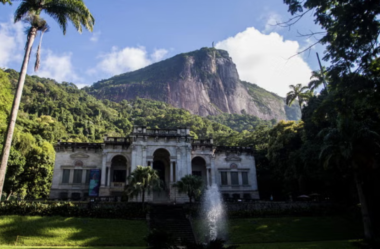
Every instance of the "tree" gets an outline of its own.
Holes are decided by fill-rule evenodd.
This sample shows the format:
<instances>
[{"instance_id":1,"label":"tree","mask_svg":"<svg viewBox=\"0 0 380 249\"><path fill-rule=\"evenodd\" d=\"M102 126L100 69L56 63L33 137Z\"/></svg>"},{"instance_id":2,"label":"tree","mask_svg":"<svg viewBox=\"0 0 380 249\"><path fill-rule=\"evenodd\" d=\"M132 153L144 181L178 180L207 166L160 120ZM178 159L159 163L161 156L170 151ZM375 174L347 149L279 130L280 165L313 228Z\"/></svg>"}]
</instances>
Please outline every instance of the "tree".
<instances>
[{"instance_id":1,"label":"tree","mask_svg":"<svg viewBox=\"0 0 380 249\"><path fill-rule=\"evenodd\" d=\"M302 84L297 84L296 86L292 85L288 86L293 90L289 92L288 91L286 98L286 104L289 106L291 106L295 100L298 100L299 105L300 109L302 109L302 105L305 100L305 91L309 88L306 86L302 86Z\"/></svg>"},{"instance_id":2,"label":"tree","mask_svg":"<svg viewBox=\"0 0 380 249\"><path fill-rule=\"evenodd\" d=\"M137 196L141 194L142 199L142 205L144 209L145 205L145 193L150 194L152 191L161 189L161 181L157 171L153 169L149 166L138 166L131 174L128 180L128 184L125 189L126 193L129 197L133 197Z\"/></svg>"},{"instance_id":3,"label":"tree","mask_svg":"<svg viewBox=\"0 0 380 249\"><path fill-rule=\"evenodd\" d=\"M312 91L313 91L316 89L326 81L328 82L328 76L325 69L323 69L323 75L321 71L313 71L312 73L311 80L308 84L308 88Z\"/></svg>"},{"instance_id":4,"label":"tree","mask_svg":"<svg viewBox=\"0 0 380 249\"><path fill-rule=\"evenodd\" d=\"M0 0L0 2L4 4L8 3L9 5L13 4L11 2L11 0Z\"/></svg>"},{"instance_id":5,"label":"tree","mask_svg":"<svg viewBox=\"0 0 380 249\"><path fill-rule=\"evenodd\" d=\"M189 198L189 202L192 203L192 200L199 196L200 195L203 182L201 178L197 176L191 175L187 175L183 177L172 186L177 188L179 193L185 193L187 194Z\"/></svg>"},{"instance_id":6,"label":"tree","mask_svg":"<svg viewBox=\"0 0 380 249\"><path fill-rule=\"evenodd\" d=\"M315 0L283 0L289 7L289 12L294 15L293 20L287 23L291 25L308 12L313 12L315 23L320 25L324 31L317 33L323 37L317 41L326 46L325 55L323 59L331 64L327 71L329 79L329 92L327 97L321 100L313 119L317 121L317 116L322 118L324 122L330 124L324 130L325 134L323 150L329 157L323 157L325 164L339 168L344 168L358 179L360 174L359 182L364 186L368 186L362 188L360 184L356 184L361 205L366 238L372 240L380 238L380 216L377 211L380 207L378 203L380 195L378 179L380 175L378 168L373 166L380 163L377 147L379 140L375 134L380 134L379 109L380 90L379 81L378 59L380 54L380 46L378 41L380 32L380 6L377 0L327 0L323 1ZM370 231L370 227L366 218L369 214L374 231ZM365 131L371 131L372 135L370 136ZM368 206L369 212L362 207ZM326 160L330 157L336 160ZM361 189L364 193L361 197ZM362 148L357 146L361 144Z\"/></svg>"},{"instance_id":7,"label":"tree","mask_svg":"<svg viewBox=\"0 0 380 249\"><path fill-rule=\"evenodd\" d=\"M47 22L40 17L41 12L44 12L56 20L63 31L66 35L67 22L71 21L75 28L80 32L82 31L82 26L91 31L93 30L94 18L83 2L82 0L23 0L16 11L14 21L27 21L30 25L27 32L27 40L25 48L25 52L17 87L17 88L13 104L2 152L2 157L0 169L0 197L2 194L5 175L16 121L24 84L29 60L33 43L38 31L45 32L48 28ZM38 68L39 62L39 48L37 52L36 68Z\"/></svg>"},{"instance_id":8,"label":"tree","mask_svg":"<svg viewBox=\"0 0 380 249\"><path fill-rule=\"evenodd\" d=\"M370 216L370 212L367 199L362 185L366 175L371 169L376 167L376 159L374 158L380 148L379 144L380 138L379 134L369 128L365 123L356 121L340 115L337 119L336 127L329 127L321 131L321 134L324 138L324 145L321 151L320 156L323 160L326 167L331 165L330 161L334 161L333 163L340 165L349 165L349 167L353 172L358 195L361 205L361 209L363 221L365 237L368 238L373 238L373 225Z\"/></svg>"}]
</instances>

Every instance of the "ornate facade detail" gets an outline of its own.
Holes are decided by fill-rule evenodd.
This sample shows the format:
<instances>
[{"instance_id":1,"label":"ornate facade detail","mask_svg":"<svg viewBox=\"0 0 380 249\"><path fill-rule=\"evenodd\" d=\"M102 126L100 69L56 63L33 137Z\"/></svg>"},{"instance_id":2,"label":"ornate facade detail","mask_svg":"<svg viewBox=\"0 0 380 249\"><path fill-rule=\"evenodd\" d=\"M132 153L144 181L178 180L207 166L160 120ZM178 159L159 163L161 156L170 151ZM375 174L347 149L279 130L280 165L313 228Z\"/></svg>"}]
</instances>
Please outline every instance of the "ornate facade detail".
<instances>
[{"instance_id":1,"label":"ornate facade detail","mask_svg":"<svg viewBox=\"0 0 380 249\"><path fill-rule=\"evenodd\" d=\"M229 155L224 159L228 162L233 161L239 161L240 162L241 161L241 157L233 155Z\"/></svg>"},{"instance_id":2,"label":"ornate facade detail","mask_svg":"<svg viewBox=\"0 0 380 249\"><path fill-rule=\"evenodd\" d=\"M59 198L63 192L70 198L72 194L83 197L88 195L89 185L86 177L90 170L96 170L101 174L100 196L113 196L122 195L125 186L128 182L128 177L135 168L139 165L145 166L150 165L156 170L169 191L161 194L170 201L182 202L187 201L186 195L174 195L175 189L172 189L171 183L177 181L187 174L199 175L207 185L218 184L223 195L248 195L254 198L258 198L255 163L251 148L245 147L233 147L213 146L213 139L199 139L195 140L190 135L189 129L146 129L146 127L134 127L134 132L128 137L106 137L103 143L59 143L56 147L56 158L50 198ZM148 197L147 201L155 201L155 193ZM69 153L74 148L75 152ZM76 178L72 178L75 172Z\"/></svg>"},{"instance_id":3,"label":"ornate facade detail","mask_svg":"<svg viewBox=\"0 0 380 249\"><path fill-rule=\"evenodd\" d=\"M89 156L88 154L81 152L76 152L78 153L74 153L69 156L72 158L88 158Z\"/></svg>"}]
</instances>

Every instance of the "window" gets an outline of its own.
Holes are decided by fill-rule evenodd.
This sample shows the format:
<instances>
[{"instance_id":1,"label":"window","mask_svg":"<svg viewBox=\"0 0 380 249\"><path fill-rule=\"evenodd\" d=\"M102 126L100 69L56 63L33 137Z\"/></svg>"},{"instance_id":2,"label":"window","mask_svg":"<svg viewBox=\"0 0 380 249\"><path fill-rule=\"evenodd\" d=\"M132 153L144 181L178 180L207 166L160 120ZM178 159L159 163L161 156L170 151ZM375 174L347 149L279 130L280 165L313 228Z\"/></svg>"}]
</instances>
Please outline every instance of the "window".
<instances>
[{"instance_id":1,"label":"window","mask_svg":"<svg viewBox=\"0 0 380 249\"><path fill-rule=\"evenodd\" d=\"M74 170L74 174L73 183L79 184L77 183L82 183L82 170Z\"/></svg>"},{"instance_id":2,"label":"window","mask_svg":"<svg viewBox=\"0 0 380 249\"><path fill-rule=\"evenodd\" d=\"M223 185L227 185L228 184L227 179L227 172L221 172L221 184Z\"/></svg>"},{"instance_id":3,"label":"window","mask_svg":"<svg viewBox=\"0 0 380 249\"><path fill-rule=\"evenodd\" d=\"M238 174L238 172L231 172L231 185L239 185Z\"/></svg>"},{"instance_id":4,"label":"window","mask_svg":"<svg viewBox=\"0 0 380 249\"><path fill-rule=\"evenodd\" d=\"M70 170L68 169L64 169L63 172L62 183L69 183L70 174Z\"/></svg>"},{"instance_id":5,"label":"window","mask_svg":"<svg viewBox=\"0 0 380 249\"><path fill-rule=\"evenodd\" d=\"M113 170L113 182L125 182L126 180L126 170Z\"/></svg>"},{"instance_id":6,"label":"window","mask_svg":"<svg viewBox=\"0 0 380 249\"><path fill-rule=\"evenodd\" d=\"M60 192L59 195L59 199L67 200L68 198L68 192Z\"/></svg>"},{"instance_id":7,"label":"window","mask_svg":"<svg viewBox=\"0 0 380 249\"><path fill-rule=\"evenodd\" d=\"M74 200L80 200L81 196L81 194L79 193L71 193L71 199Z\"/></svg>"},{"instance_id":8,"label":"window","mask_svg":"<svg viewBox=\"0 0 380 249\"><path fill-rule=\"evenodd\" d=\"M85 183L88 184L89 184L90 180L90 170L86 170L86 174Z\"/></svg>"},{"instance_id":9,"label":"window","mask_svg":"<svg viewBox=\"0 0 380 249\"><path fill-rule=\"evenodd\" d=\"M249 184L248 181L248 172L242 172L242 184L244 185L248 185Z\"/></svg>"}]
</instances>

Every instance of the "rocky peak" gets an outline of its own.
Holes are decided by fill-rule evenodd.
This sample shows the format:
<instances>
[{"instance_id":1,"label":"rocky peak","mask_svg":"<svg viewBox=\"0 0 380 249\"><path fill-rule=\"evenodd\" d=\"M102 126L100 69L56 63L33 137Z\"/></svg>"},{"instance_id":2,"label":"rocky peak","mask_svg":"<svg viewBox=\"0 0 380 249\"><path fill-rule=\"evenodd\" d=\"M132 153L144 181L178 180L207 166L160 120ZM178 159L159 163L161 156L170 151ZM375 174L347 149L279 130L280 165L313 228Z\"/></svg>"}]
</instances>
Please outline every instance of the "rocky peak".
<instances>
[{"instance_id":1,"label":"rocky peak","mask_svg":"<svg viewBox=\"0 0 380 249\"><path fill-rule=\"evenodd\" d=\"M164 101L174 106L188 110L192 113L203 116L219 114L223 112L228 113L247 113L263 119L288 119L287 111L298 112L300 110L285 108L284 99L253 84L240 81L236 67L227 51L210 48L203 48L199 50L178 55L136 71L123 74L96 83L86 90L98 98L117 101L134 99L138 97Z\"/></svg>"}]
</instances>

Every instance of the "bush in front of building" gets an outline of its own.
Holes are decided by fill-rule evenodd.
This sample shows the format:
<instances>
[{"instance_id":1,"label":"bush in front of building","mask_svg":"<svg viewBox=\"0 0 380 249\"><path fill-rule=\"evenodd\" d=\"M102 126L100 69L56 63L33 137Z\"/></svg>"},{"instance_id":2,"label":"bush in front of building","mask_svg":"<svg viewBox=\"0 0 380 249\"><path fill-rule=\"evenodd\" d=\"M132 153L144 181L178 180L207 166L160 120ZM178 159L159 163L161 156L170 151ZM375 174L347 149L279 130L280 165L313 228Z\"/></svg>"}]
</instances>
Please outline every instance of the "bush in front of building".
<instances>
[{"instance_id":1,"label":"bush in front of building","mask_svg":"<svg viewBox=\"0 0 380 249\"><path fill-rule=\"evenodd\" d=\"M141 209L141 205L137 203L83 203L61 202L41 202L35 201L31 202L21 201L8 201L4 202L0 202L0 215L16 215L39 216L52 216L75 217L100 218L106 218L111 219L115 218L122 219L144 219L146 216L146 212Z\"/></svg>"},{"instance_id":2,"label":"bush in front of building","mask_svg":"<svg viewBox=\"0 0 380 249\"><path fill-rule=\"evenodd\" d=\"M316 203L305 203L296 202L292 203L280 202L275 202L257 201L259 202L247 203L224 203L224 209L227 217L232 218L248 218L257 217L280 216L310 216L329 215L333 215L341 213L345 208L341 206L328 203L324 204ZM198 217L202 211L201 206L198 202L196 205L185 205L184 208L185 212L192 217Z\"/></svg>"}]
</instances>

